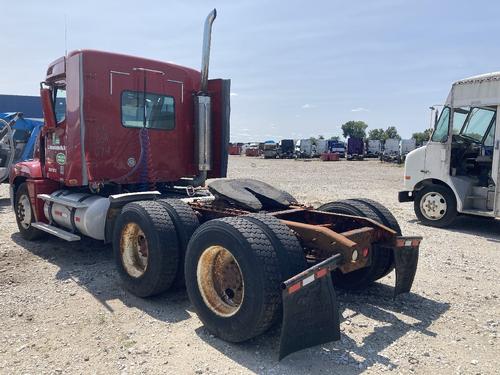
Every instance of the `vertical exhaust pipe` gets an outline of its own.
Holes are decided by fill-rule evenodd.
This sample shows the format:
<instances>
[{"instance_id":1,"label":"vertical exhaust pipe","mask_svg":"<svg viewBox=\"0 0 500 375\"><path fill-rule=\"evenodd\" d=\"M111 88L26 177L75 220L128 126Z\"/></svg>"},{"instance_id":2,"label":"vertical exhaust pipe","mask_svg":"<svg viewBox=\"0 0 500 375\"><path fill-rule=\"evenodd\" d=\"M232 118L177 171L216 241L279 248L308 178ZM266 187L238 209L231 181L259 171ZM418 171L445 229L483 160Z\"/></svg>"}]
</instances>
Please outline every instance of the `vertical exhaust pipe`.
<instances>
[{"instance_id":1,"label":"vertical exhaust pipe","mask_svg":"<svg viewBox=\"0 0 500 375\"><path fill-rule=\"evenodd\" d=\"M204 28L204 32L202 50L201 78L201 82L200 89L201 93L207 93L208 87L208 78L209 64L211 43L211 39L212 25L215 19L217 14L216 9L213 9L208 15L205 21Z\"/></svg>"},{"instance_id":2,"label":"vertical exhaust pipe","mask_svg":"<svg viewBox=\"0 0 500 375\"><path fill-rule=\"evenodd\" d=\"M200 175L206 177L207 171L211 170L212 152L211 148L212 142L211 111L211 99L208 93L208 78L210 50L212 25L216 17L216 9L209 13L205 21L202 54L201 78L200 87L200 92L194 98L196 143L196 157L198 164L198 168Z\"/></svg>"}]
</instances>

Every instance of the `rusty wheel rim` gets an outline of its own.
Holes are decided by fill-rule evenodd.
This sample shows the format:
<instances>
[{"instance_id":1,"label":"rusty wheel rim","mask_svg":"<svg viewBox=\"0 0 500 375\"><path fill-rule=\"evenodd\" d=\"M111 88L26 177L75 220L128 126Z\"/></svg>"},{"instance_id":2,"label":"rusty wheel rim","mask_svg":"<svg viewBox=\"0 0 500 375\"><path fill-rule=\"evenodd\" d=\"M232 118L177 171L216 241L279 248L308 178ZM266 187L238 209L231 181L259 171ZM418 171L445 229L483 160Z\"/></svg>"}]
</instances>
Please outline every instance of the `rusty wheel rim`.
<instances>
[{"instance_id":1,"label":"rusty wheel rim","mask_svg":"<svg viewBox=\"0 0 500 375\"><path fill-rule=\"evenodd\" d=\"M230 251L221 246L211 246L204 250L199 259L197 267L197 277L198 287L202 297L207 307L220 317L229 317L237 313L241 306L244 298L244 284L243 277L240 266Z\"/></svg>"},{"instance_id":2,"label":"rusty wheel rim","mask_svg":"<svg viewBox=\"0 0 500 375\"><path fill-rule=\"evenodd\" d=\"M125 271L132 277L137 278L142 276L146 272L148 264L148 243L144 233L138 224L134 223L128 223L122 230L120 244L121 258Z\"/></svg>"}]
</instances>

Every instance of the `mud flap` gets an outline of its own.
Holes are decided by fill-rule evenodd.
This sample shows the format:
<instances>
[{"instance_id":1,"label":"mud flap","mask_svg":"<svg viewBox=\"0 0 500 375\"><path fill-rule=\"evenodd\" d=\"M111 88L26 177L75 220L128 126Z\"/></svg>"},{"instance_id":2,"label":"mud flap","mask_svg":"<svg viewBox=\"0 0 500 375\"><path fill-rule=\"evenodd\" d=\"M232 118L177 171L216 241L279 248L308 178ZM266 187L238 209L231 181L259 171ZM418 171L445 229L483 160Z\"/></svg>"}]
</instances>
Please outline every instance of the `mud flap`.
<instances>
[{"instance_id":1,"label":"mud flap","mask_svg":"<svg viewBox=\"0 0 500 375\"><path fill-rule=\"evenodd\" d=\"M280 343L279 359L299 350L340 339L340 328L339 309L330 273L332 265L323 268L318 265L307 270L284 283L283 297L283 319Z\"/></svg>"},{"instance_id":2,"label":"mud flap","mask_svg":"<svg viewBox=\"0 0 500 375\"><path fill-rule=\"evenodd\" d=\"M400 294L409 292L412 286L417 269L419 250L419 245L421 238L416 238L410 239L406 238L403 240L397 240L397 246L393 248L395 266L396 282L394 292L394 298Z\"/></svg>"}]
</instances>

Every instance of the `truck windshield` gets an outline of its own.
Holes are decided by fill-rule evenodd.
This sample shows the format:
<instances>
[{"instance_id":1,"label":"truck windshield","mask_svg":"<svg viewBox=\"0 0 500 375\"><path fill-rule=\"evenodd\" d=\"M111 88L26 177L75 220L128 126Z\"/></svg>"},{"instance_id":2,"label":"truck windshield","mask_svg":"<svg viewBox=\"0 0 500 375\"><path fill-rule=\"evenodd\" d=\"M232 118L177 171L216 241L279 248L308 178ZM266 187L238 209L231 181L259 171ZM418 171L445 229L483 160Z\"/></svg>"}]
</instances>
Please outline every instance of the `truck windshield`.
<instances>
[{"instance_id":1,"label":"truck windshield","mask_svg":"<svg viewBox=\"0 0 500 375\"><path fill-rule=\"evenodd\" d=\"M482 142L490 126L495 117L496 111L490 109L482 108L472 108L467 119L467 121L463 127L461 133L465 137L473 139L478 142Z\"/></svg>"}]
</instances>

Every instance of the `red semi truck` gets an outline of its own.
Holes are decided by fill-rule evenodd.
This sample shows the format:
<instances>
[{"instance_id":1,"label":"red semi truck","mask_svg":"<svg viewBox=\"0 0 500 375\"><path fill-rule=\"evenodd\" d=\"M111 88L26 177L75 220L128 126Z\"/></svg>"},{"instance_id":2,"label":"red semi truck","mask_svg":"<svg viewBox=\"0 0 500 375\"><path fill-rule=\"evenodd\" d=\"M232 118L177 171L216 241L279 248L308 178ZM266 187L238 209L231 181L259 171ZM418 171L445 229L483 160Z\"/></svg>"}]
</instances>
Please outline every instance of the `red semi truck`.
<instances>
[{"instance_id":1,"label":"red semi truck","mask_svg":"<svg viewBox=\"0 0 500 375\"><path fill-rule=\"evenodd\" d=\"M200 318L211 332L228 341L241 342L261 334L277 321L282 323L280 358L296 350L337 339L340 334L338 309L333 285L348 289L364 288L396 268L395 294L409 291L416 271L420 237L402 237L396 220L382 205L367 199L347 200L325 204L318 211L300 204L289 194L258 181L226 179L230 105L230 81L221 79L208 79L211 27L217 13L213 10L206 19L201 72L169 63L110 53L86 50L75 51L51 63L41 88L45 124L39 139L34 159L16 164L10 172L11 199L22 238L34 241L49 233L70 242L86 236L112 244L118 272L125 288L137 296L146 297L166 291L175 283L185 283L188 294ZM205 186L206 178L220 178Z\"/></svg>"}]
</instances>

